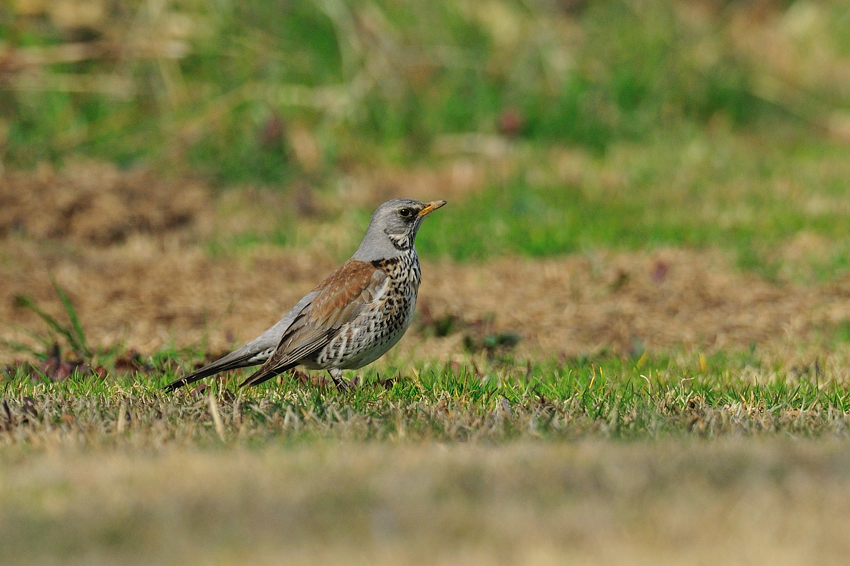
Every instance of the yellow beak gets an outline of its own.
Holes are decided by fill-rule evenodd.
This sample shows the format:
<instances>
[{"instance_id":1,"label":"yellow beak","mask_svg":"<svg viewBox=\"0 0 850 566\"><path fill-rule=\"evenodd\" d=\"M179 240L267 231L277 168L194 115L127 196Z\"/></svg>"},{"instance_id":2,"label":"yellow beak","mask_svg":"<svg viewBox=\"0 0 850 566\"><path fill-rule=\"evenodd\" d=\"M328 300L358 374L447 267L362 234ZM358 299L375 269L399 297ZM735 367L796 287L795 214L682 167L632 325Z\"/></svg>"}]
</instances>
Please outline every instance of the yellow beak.
<instances>
[{"instance_id":1,"label":"yellow beak","mask_svg":"<svg viewBox=\"0 0 850 566\"><path fill-rule=\"evenodd\" d=\"M420 211L417 215L419 217L423 217L429 214L435 210L440 208L448 202L444 200L432 201L434 202L427 203L426 207Z\"/></svg>"}]
</instances>

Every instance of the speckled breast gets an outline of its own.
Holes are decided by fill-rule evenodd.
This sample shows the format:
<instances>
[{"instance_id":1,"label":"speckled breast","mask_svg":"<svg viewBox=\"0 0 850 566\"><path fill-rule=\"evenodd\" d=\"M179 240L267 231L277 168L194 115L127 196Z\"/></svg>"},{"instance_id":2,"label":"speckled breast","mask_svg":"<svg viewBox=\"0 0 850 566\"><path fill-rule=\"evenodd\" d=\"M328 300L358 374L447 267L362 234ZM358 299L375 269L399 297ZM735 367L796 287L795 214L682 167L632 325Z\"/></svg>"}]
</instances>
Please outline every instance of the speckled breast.
<instances>
[{"instance_id":1,"label":"speckled breast","mask_svg":"<svg viewBox=\"0 0 850 566\"><path fill-rule=\"evenodd\" d=\"M352 321L344 325L336 336L308 362L303 364L309 368L326 368L355 369L362 367L376 360L396 344L405 333L412 321L421 278L421 273L417 255L413 249L412 253L385 260L376 261L372 264L386 273L388 277L386 291Z\"/></svg>"}]
</instances>

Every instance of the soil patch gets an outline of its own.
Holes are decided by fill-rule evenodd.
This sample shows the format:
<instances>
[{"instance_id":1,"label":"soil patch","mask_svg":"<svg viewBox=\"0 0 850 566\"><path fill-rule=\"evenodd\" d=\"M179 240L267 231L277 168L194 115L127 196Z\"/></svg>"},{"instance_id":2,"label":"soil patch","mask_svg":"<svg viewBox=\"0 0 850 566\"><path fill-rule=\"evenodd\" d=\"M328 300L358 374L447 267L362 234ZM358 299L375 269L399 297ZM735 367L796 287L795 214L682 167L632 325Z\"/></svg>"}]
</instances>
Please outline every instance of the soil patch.
<instances>
[{"instance_id":1,"label":"soil patch","mask_svg":"<svg viewBox=\"0 0 850 566\"><path fill-rule=\"evenodd\" d=\"M753 275L738 273L720 253L674 250L634 253L604 253L538 261L513 257L482 265L424 262L418 319L398 350L405 355L449 360L466 356L468 347L509 336L507 348L518 338L517 354L540 356L573 356L608 351L622 355L674 350L737 351L766 346L798 351L801 344L819 344L827 331L850 321L850 281L818 286L774 285ZM254 337L277 320L336 265L332 258L280 248L256 249L236 257L211 258L197 247L165 246L155 239L135 236L123 245L106 248L46 248L32 241L6 240L0 265L0 338L31 341L24 329L44 329L44 324L29 310L19 307L14 296L24 294L61 319L63 310L50 281L51 277L71 296L92 344L103 346L121 344L147 354L168 345L202 347L208 351L223 351ZM14 354L6 349L0 355L5 362Z\"/></svg>"},{"instance_id":2,"label":"soil patch","mask_svg":"<svg viewBox=\"0 0 850 566\"><path fill-rule=\"evenodd\" d=\"M58 240L99 247L122 243L135 234L145 234L159 237L176 235L190 241L209 235L213 209L208 191L200 184L187 180L169 181L147 170L124 172L109 164L89 162L75 164L60 172L47 165L40 167L35 173L14 172L4 175L0 184L0 238L17 235L39 240Z\"/></svg>"}]
</instances>

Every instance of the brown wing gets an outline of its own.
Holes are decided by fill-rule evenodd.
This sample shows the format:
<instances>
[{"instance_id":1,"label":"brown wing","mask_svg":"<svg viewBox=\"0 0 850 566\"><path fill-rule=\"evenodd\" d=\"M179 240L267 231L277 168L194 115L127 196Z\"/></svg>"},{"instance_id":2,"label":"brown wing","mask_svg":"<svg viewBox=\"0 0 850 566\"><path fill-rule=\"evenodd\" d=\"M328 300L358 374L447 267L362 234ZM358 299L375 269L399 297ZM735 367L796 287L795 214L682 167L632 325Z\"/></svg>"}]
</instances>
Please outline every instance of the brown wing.
<instances>
[{"instance_id":1,"label":"brown wing","mask_svg":"<svg viewBox=\"0 0 850 566\"><path fill-rule=\"evenodd\" d=\"M342 325L352 320L382 292L387 279L386 274L372 265L358 260L348 260L313 290L318 293L309 304L304 307L282 338L274 353L257 372L245 380L242 385L256 385L297 365L305 358L326 346L339 330Z\"/></svg>"}]
</instances>

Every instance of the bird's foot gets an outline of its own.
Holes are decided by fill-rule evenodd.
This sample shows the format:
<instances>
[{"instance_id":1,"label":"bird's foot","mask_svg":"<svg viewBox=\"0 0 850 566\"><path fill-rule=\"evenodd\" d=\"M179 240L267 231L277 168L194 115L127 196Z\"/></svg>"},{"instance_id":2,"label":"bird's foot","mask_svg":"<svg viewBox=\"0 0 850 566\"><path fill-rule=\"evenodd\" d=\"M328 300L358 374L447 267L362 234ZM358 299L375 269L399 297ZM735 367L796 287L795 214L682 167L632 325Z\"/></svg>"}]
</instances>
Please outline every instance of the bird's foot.
<instances>
[{"instance_id":1,"label":"bird's foot","mask_svg":"<svg viewBox=\"0 0 850 566\"><path fill-rule=\"evenodd\" d=\"M342 371L338 369L334 368L327 371L337 388L341 392L347 392L351 390L354 385L358 384L360 379L356 378L350 383L345 381L342 377Z\"/></svg>"},{"instance_id":2,"label":"bird's foot","mask_svg":"<svg viewBox=\"0 0 850 566\"><path fill-rule=\"evenodd\" d=\"M347 392L356 389L360 386L360 376L356 376L349 381L344 380L342 377L342 370L335 369L328 371L338 391Z\"/></svg>"}]
</instances>

